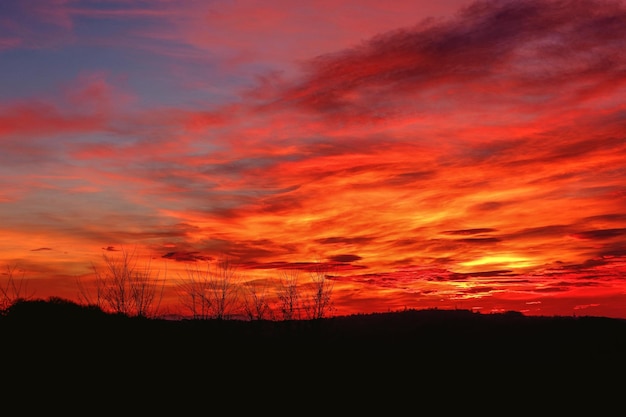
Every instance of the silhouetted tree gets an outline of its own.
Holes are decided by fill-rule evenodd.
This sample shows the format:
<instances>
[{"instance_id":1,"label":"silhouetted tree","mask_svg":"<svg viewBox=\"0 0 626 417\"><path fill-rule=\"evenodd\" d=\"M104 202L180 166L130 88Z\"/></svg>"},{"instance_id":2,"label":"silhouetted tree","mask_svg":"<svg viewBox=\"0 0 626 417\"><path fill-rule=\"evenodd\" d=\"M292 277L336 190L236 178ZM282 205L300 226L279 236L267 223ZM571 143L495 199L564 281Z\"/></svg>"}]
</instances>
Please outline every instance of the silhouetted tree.
<instances>
[{"instance_id":1,"label":"silhouetted tree","mask_svg":"<svg viewBox=\"0 0 626 417\"><path fill-rule=\"evenodd\" d=\"M309 272L310 282L301 301L307 319L320 319L326 317L334 308L334 304L332 300L332 294L334 287L334 282L329 279L329 268L327 264L318 261Z\"/></svg>"},{"instance_id":2,"label":"silhouetted tree","mask_svg":"<svg viewBox=\"0 0 626 417\"><path fill-rule=\"evenodd\" d=\"M208 262L206 272L195 265L193 267L189 266L185 267L186 276L178 281L177 286L179 290L179 299L181 304L191 315L193 319L207 319L211 318L212 310L212 299L208 295L210 291L211 281L209 277L210 273Z\"/></svg>"},{"instance_id":3,"label":"silhouetted tree","mask_svg":"<svg viewBox=\"0 0 626 417\"><path fill-rule=\"evenodd\" d=\"M329 278L330 269L328 264L323 262L317 262L310 267L304 268L308 271L309 279L308 283L302 279L304 269L290 269L281 271L281 274L277 290L278 308L284 320L319 319L326 317L334 310L334 304L332 300L332 294L334 286L334 282Z\"/></svg>"},{"instance_id":4,"label":"silhouetted tree","mask_svg":"<svg viewBox=\"0 0 626 417\"><path fill-rule=\"evenodd\" d=\"M273 311L269 302L269 286L265 280L262 284L251 280L251 282L246 282L243 286L245 290L243 300L244 313L249 320L256 320L273 319Z\"/></svg>"},{"instance_id":5,"label":"silhouetted tree","mask_svg":"<svg viewBox=\"0 0 626 417\"><path fill-rule=\"evenodd\" d=\"M195 319L230 319L239 312L241 306L240 283L242 279L236 264L229 259L225 257L213 262L206 262L206 267L202 269L196 265L186 267L186 277L180 279L178 285L182 305L188 309Z\"/></svg>"},{"instance_id":6,"label":"silhouetted tree","mask_svg":"<svg viewBox=\"0 0 626 417\"><path fill-rule=\"evenodd\" d=\"M94 305L106 311L132 316L147 317L154 317L158 316L160 305L162 299L165 281L159 279L160 271L153 271L150 259L141 265L138 261L138 257L135 250L129 252L123 248L118 256L103 255L104 265L100 266L93 266L95 274L95 296L79 281L79 300L89 305Z\"/></svg>"},{"instance_id":7,"label":"silhouetted tree","mask_svg":"<svg viewBox=\"0 0 626 417\"><path fill-rule=\"evenodd\" d=\"M299 288L299 279L301 275L301 270L297 269L281 270L277 291L278 305L278 309L283 320L296 320L301 318L301 312Z\"/></svg>"}]
</instances>

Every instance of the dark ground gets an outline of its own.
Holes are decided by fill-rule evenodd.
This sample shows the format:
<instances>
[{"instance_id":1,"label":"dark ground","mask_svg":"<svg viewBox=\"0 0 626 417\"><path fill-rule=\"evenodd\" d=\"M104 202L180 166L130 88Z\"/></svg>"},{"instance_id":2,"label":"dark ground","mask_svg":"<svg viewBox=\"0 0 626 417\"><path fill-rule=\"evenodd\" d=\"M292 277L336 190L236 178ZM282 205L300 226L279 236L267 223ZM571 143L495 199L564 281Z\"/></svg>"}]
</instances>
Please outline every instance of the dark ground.
<instances>
[{"instance_id":1,"label":"dark ground","mask_svg":"<svg viewBox=\"0 0 626 417\"><path fill-rule=\"evenodd\" d=\"M257 413L285 415L334 414L395 414L448 415L454 414L541 415L568 414L623 415L623 401L626 397L626 320L597 317L528 317L519 313L483 314L462 310L419 310L329 318L315 321L271 322L165 320L129 318L59 300L54 302L37 300L15 304L0 320L3 391L5 401L28 406L72 414L72 410L100 414L158 413L225 415Z\"/></svg>"}]
</instances>

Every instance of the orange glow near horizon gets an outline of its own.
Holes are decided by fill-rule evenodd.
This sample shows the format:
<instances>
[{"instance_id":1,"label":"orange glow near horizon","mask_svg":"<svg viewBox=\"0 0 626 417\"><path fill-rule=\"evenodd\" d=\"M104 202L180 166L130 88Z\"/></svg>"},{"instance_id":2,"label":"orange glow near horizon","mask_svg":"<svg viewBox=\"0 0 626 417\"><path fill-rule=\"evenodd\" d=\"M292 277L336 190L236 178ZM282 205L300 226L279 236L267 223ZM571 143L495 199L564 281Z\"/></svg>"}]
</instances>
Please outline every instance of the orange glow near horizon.
<instances>
[{"instance_id":1,"label":"orange glow near horizon","mask_svg":"<svg viewBox=\"0 0 626 417\"><path fill-rule=\"evenodd\" d=\"M180 310L176 284L189 266L226 257L234 260L244 281L275 283L282 271L319 262L330 271L336 315L418 308L465 308L483 312L515 310L534 315L593 315L626 318L626 55L626 3L612 0L418 1L377 2L348 0L333 2L212 2L183 5L131 1L106 5L79 0L48 8L29 3L6 6L13 23L0 22L0 53L7 65L0 70L0 217L0 266L17 267L35 296L78 299L77 280L91 281L105 254L113 256L131 247L165 279L164 305L170 311ZM36 76L30 68L46 68L45 77Z\"/></svg>"}]
</instances>

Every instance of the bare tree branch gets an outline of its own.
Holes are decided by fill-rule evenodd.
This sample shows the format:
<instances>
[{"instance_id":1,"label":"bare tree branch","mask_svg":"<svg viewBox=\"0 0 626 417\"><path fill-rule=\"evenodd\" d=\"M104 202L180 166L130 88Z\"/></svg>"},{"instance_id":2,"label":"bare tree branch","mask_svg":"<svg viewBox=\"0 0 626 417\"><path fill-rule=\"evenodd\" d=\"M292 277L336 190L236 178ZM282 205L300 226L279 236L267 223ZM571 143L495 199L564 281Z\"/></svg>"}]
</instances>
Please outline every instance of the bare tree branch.
<instances>
[{"instance_id":1,"label":"bare tree branch","mask_svg":"<svg viewBox=\"0 0 626 417\"><path fill-rule=\"evenodd\" d=\"M309 272L310 282L305 296L302 301L303 307L306 314L306 318L311 319L320 319L325 317L334 310L334 305L332 301L332 294L334 286L334 282L329 279L329 275L330 269L328 265L319 261Z\"/></svg>"},{"instance_id":2,"label":"bare tree branch","mask_svg":"<svg viewBox=\"0 0 626 417\"><path fill-rule=\"evenodd\" d=\"M279 285L277 290L278 308L282 316L282 320L296 320L301 318L301 312L299 288L299 279L301 275L301 270L297 269L289 269L281 271L279 281Z\"/></svg>"},{"instance_id":3,"label":"bare tree branch","mask_svg":"<svg viewBox=\"0 0 626 417\"><path fill-rule=\"evenodd\" d=\"M241 307L240 290L241 275L236 264L226 257L212 263L207 261L205 270L195 265L186 267L186 277L179 280L178 287L180 291L180 298L182 305L188 309L195 319L228 319L234 317Z\"/></svg>"},{"instance_id":4,"label":"bare tree branch","mask_svg":"<svg viewBox=\"0 0 626 417\"><path fill-rule=\"evenodd\" d=\"M132 316L149 317L157 317L159 311L164 289L165 279L159 280L160 271L154 272L150 260L141 265L138 264L138 256L135 250L129 252L122 248L119 256L110 256L104 253L103 258L104 265L99 267L93 264L95 275L95 295L92 294L82 282L78 280L79 298L83 303L96 306L106 311Z\"/></svg>"},{"instance_id":5,"label":"bare tree branch","mask_svg":"<svg viewBox=\"0 0 626 417\"><path fill-rule=\"evenodd\" d=\"M246 290L244 293L244 311L248 320L258 320L273 319L274 314L269 302L269 284L265 281L261 284L254 282L247 282L243 285Z\"/></svg>"}]
</instances>

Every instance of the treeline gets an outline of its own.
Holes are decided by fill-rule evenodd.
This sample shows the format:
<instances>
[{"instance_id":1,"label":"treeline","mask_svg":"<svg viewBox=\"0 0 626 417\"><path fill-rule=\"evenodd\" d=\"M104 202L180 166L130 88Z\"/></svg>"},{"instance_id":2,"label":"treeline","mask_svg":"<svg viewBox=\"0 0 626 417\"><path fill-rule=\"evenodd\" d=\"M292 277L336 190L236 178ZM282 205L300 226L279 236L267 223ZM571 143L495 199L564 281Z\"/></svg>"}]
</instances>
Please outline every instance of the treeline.
<instances>
[{"instance_id":1,"label":"treeline","mask_svg":"<svg viewBox=\"0 0 626 417\"><path fill-rule=\"evenodd\" d=\"M234 345L243 341L254 341L257 345L274 341L279 345L289 340L305 343L322 342L330 346L367 345L406 347L423 351L453 351L461 347L465 353L482 349L505 349L530 353L537 349L562 347L570 351L590 352L601 350L605 352L626 352L626 320L601 317L545 316L527 316L515 311L485 314L468 310L412 309L395 312L361 314L304 320L255 320L189 319L171 320L160 318L150 318L106 312L97 306L86 306L67 299L52 297L47 299L18 300L0 314L0 322L4 330L26 330L30 333L41 331L65 330L67 335L74 331L78 337L107 330L129 329L146 335L153 332L166 338L187 334L196 336L202 335L225 345Z\"/></svg>"},{"instance_id":2,"label":"treeline","mask_svg":"<svg viewBox=\"0 0 626 417\"><path fill-rule=\"evenodd\" d=\"M262 280L247 279L236 263L226 257L215 260L192 262L185 265L184 272L176 277L168 277L148 261L142 262L135 251L121 250L114 255L104 253L101 265L93 265L94 279L77 279L77 301L84 306L95 306L107 312L134 317L156 318L174 315L196 319L292 320L320 319L331 315L335 310L333 298L334 283L330 276L331 270L329 265L323 262L306 264L296 268L280 270L275 278ZM17 266L6 266L3 280L0 276L0 311L7 309L16 301L33 299L34 293L29 291L24 275L18 276ZM178 298L178 307L174 312L163 309L162 303L167 285L167 290L176 294Z\"/></svg>"}]
</instances>

